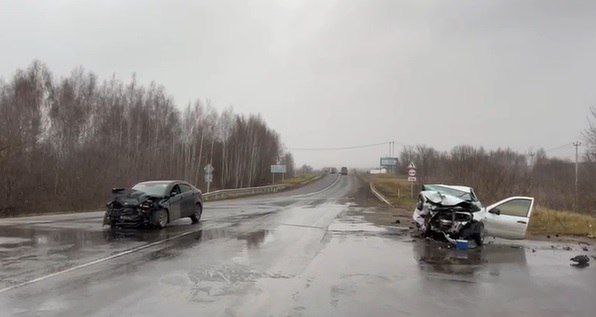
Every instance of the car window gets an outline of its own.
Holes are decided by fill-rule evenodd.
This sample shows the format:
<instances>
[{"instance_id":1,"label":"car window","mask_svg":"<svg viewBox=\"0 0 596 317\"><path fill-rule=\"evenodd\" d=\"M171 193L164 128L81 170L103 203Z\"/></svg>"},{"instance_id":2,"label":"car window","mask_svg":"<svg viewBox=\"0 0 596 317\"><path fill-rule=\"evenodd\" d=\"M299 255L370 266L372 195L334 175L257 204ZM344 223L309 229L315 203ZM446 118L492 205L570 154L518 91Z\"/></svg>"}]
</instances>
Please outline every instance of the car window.
<instances>
[{"instance_id":1,"label":"car window","mask_svg":"<svg viewBox=\"0 0 596 317\"><path fill-rule=\"evenodd\" d=\"M176 195L181 193L180 188L178 185L175 185L172 189L170 194L173 195L175 194Z\"/></svg>"},{"instance_id":2,"label":"car window","mask_svg":"<svg viewBox=\"0 0 596 317\"><path fill-rule=\"evenodd\" d=\"M192 187L186 184L180 184L180 186L181 192L185 192L192 191Z\"/></svg>"},{"instance_id":3,"label":"car window","mask_svg":"<svg viewBox=\"0 0 596 317\"><path fill-rule=\"evenodd\" d=\"M527 199L513 199L495 207L500 210L501 215L507 215L521 217L527 217L528 212L530 208L531 201Z\"/></svg>"},{"instance_id":4,"label":"car window","mask_svg":"<svg viewBox=\"0 0 596 317\"><path fill-rule=\"evenodd\" d=\"M132 187L133 190L141 191L144 192L149 195L163 196L166 195L166 191L168 186L168 183L160 182L150 182L148 183L140 183Z\"/></svg>"}]
</instances>

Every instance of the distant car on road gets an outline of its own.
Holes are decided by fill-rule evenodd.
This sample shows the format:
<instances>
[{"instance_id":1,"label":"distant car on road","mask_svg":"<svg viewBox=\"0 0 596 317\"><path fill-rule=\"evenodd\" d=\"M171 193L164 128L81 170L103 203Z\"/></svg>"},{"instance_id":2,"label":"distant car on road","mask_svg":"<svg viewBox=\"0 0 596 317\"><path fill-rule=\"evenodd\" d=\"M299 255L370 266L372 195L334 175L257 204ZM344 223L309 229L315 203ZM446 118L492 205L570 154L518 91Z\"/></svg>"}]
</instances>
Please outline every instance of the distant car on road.
<instances>
[{"instance_id":1,"label":"distant car on road","mask_svg":"<svg viewBox=\"0 0 596 317\"><path fill-rule=\"evenodd\" d=\"M122 226L153 226L159 228L165 227L168 223L180 218L189 217L194 225L198 223L201 217L203 208L203 200L201 191L184 181L170 180L162 181L150 181L138 183L130 189L116 188L112 190L113 198L107 205L107 209L104 218L103 224L113 227Z\"/></svg>"},{"instance_id":2,"label":"distant car on road","mask_svg":"<svg viewBox=\"0 0 596 317\"><path fill-rule=\"evenodd\" d=\"M329 172L331 173L329 174L336 174L337 173L337 169L335 168L330 168Z\"/></svg>"},{"instance_id":3,"label":"distant car on road","mask_svg":"<svg viewBox=\"0 0 596 317\"><path fill-rule=\"evenodd\" d=\"M343 175L348 175L348 171L347 167L342 167L341 170L340 174Z\"/></svg>"},{"instance_id":4,"label":"distant car on road","mask_svg":"<svg viewBox=\"0 0 596 317\"><path fill-rule=\"evenodd\" d=\"M534 203L534 198L517 196L507 198L485 208L479 201L472 188L464 186L457 186L438 184L428 184L423 186L418 198L418 202L413 214L413 219L425 235L435 235L455 244L458 239L474 241L478 245L482 245L484 241L484 236L488 235L508 239L524 239L531 215Z\"/></svg>"}]
</instances>

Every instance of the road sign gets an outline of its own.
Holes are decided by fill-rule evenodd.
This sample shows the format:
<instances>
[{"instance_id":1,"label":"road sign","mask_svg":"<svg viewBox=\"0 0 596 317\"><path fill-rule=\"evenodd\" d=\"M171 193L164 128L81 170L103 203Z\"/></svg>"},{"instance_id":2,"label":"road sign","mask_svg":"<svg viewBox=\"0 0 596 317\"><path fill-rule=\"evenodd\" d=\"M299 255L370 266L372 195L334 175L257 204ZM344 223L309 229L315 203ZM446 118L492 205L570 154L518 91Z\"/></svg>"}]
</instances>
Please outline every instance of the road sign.
<instances>
[{"instance_id":1,"label":"road sign","mask_svg":"<svg viewBox=\"0 0 596 317\"><path fill-rule=\"evenodd\" d=\"M416 167L413 162L410 162L407 168L408 169L416 169Z\"/></svg>"},{"instance_id":2,"label":"road sign","mask_svg":"<svg viewBox=\"0 0 596 317\"><path fill-rule=\"evenodd\" d=\"M408 171L408 175L411 177L417 176L416 175L416 171L415 169L411 169Z\"/></svg>"},{"instance_id":3,"label":"road sign","mask_svg":"<svg viewBox=\"0 0 596 317\"><path fill-rule=\"evenodd\" d=\"M411 182L416 182L416 177L412 176L410 176L409 178L408 176L408 181Z\"/></svg>"},{"instance_id":4,"label":"road sign","mask_svg":"<svg viewBox=\"0 0 596 317\"><path fill-rule=\"evenodd\" d=\"M380 160L380 166L383 167L390 167L397 166L398 162L398 158L392 157L381 157Z\"/></svg>"},{"instance_id":5,"label":"road sign","mask_svg":"<svg viewBox=\"0 0 596 317\"><path fill-rule=\"evenodd\" d=\"M281 174L285 174L286 172L286 165L271 165L271 173L276 174L274 173Z\"/></svg>"},{"instance_id":6,"label":"road sign","mask_svg":"<svg viewBox=\"0 0 596 317\"><path fill-rule=\"evenodd\" d=\"M204 180L206 184L207 182L207 192L211 191L210 190L210 183L213 182L213 174L212 174L214 170L213 166L211 164L207 164L204 168L205 175L204 176Z\"/></svg>"}]
</instances>

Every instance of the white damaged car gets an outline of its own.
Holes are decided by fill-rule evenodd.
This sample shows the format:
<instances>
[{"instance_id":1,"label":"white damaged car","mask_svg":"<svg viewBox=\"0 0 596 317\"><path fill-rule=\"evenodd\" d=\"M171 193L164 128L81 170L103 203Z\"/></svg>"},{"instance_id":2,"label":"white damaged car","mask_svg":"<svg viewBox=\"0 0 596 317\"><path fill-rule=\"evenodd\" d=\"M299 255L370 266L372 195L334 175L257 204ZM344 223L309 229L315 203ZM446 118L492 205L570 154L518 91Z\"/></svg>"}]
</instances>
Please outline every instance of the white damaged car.
<instances>
[{"instance_id":1,"label":"white damaged car","mask_svg":"<svg viewBox=\"0 0 596 317\"><path fill-rule=\"evenodd\" d=\"M413 218L418 228L427 236L443 238L452 243L461 240L473 241L477 245L483 245L485 235L509 239L524 239L534 204L534 198L517 196L508 198L486 207L479 201L472 188L464 186L456 186L437 184L424 185L418 197L418 202L414 211Z\"/></svg>"}]
</instances>

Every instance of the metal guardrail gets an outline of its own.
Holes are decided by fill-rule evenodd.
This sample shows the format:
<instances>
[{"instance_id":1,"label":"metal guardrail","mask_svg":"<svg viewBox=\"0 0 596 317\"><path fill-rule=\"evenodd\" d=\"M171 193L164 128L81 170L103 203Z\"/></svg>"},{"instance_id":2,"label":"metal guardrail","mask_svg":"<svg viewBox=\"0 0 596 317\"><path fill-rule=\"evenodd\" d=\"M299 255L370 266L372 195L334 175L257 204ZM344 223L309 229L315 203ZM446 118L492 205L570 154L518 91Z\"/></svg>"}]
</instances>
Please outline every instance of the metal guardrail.
<instances>
[{"instance_id":1,"label":"metal guardrail","mask_svg":"<svg viewBox=\"0 0 596 317\"><path fill-rule=\"evenodd\" d=\"M391 203L390 203L386 197L379 192L378 191L372 183L371 181L370 186L371 192L381 201L392 207L393 207Z\"/></svg>"},{"instance_id":2,"label":"metal guardrail","mask_svg":"<svg viewBox=\"0 0 596 317\"><path fill-rule=\"evenodd\" d=\"M231 189L224 189L210 192L202 194L205 201L209 201L220 200L238 197L245 196L260 194L277 192L285 189L290 186L286 184L281 184L277 185L270 185L264 186L243 188Z\"/></svg>"},{"instance_id":3,"label":"metal guardrail","mask_svg":"<svg viewBox=\"0 0 596 317\"><path fill-rule=\"evenodd\" d=\"M203 193L203 199L206 201L211 201L227 199L245 196L255 195L260 194L273 193L297 186L301 186L319 179L322 177L318 176L303 182L295 185L287 184L270 185L254 187L239 188L233 189L226 189L218 190L206 193Z\"/></svg>"}]
</instances>

